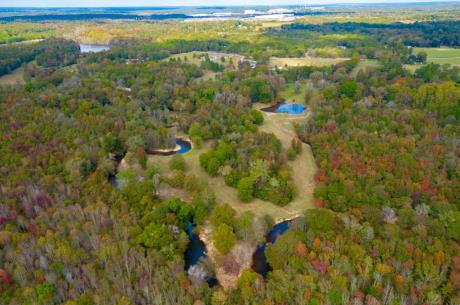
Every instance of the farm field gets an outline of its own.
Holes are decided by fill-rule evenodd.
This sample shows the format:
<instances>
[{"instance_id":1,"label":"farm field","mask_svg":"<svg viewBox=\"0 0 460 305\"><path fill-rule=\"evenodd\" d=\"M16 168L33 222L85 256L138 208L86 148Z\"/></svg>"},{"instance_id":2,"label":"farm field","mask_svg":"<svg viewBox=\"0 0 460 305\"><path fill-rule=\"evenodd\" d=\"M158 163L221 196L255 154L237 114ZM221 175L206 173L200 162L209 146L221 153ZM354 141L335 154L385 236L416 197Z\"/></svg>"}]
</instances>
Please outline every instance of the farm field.
<instances>
[{"instance_id":1,"label":"farm field","mask_svg":"<svg viewBox=\"0 0 460 305\"><path fill-rule=\"evenodd\" d=\"M416 54L420 52L425 52L427 55L427 62L432 62L438 64L449 64L453 65L460 66L460 49L454 48L414 48L412 53Z\"/></svg>"}]
</instances>

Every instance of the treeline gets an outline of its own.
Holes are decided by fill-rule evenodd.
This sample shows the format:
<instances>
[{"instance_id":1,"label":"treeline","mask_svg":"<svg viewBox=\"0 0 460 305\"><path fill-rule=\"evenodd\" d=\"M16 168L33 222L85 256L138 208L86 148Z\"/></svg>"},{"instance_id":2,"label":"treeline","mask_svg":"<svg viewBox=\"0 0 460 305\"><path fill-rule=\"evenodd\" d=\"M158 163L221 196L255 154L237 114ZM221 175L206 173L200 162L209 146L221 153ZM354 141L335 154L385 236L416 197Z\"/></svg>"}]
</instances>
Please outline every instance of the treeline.
<instances>
[{"instance_id":1,"label":"treeline","mask_svg":"<svg viewBox=\"0 0 460 305\"><path fill-rule=\"evenodd\" d=\"M161 43L152 43L148 41L133 39L125 39L121 40L116 40L112 42L113 47L108 58L114 59L118 58L127 59L158 60L165 58L173 54L177 54L195 51L199 51L204 52L209 51L235 53L239 53L246 54L250 48L250 44L246 42L237 43L226 40L216 40L212 39L208 40L174 40Z\"/></svg>"},{"instance_id":2,"label":"treeline","mask_svg":"<svg viewBox=\"0 0 460 305\"><path fill-rule=\"evenodd\" d=\"M282 32L288 33L292 31L296 32L303 31L317 32L323 34L352 33L369 35L382 42L401 41L405 46L428 47L451 46L460 46L460 21L431 21L429 22L401 23L380 24L347 22L345 23L306 24L296 23L282 26Z\"/></svg>"},{"instance_id":3,"label":"treeline","mask_svg":"<svg viewBox=\"0 0 460 305\"><path fill-rule=\"evenodd\" d=\"M80 51L78 44L71 41L60 39L48 39L36 43L7 45L0 48L0 75L4 75L35 59L38 65L46 67L53 67L64 66L76 63L77 58L79 57Z\"/></svg>"},{"instance_id":4,"label":"treeline","mask_svg":"<svg viewBox=\"0 0 460 305\"><path fill-rule=\"evenodd\" d=\"M86 13L52 14L46 14L24 15L8 16L0 17L0 21L5 22L12 22L25 21L32 22L55 21L79 21L101 19L110 19L143 20L153 20L176 19L180 19L193 18L189 16L184 14L173 14L175 13L159 14L143 15L115 13Z\"/></svg>"}]
</instances>

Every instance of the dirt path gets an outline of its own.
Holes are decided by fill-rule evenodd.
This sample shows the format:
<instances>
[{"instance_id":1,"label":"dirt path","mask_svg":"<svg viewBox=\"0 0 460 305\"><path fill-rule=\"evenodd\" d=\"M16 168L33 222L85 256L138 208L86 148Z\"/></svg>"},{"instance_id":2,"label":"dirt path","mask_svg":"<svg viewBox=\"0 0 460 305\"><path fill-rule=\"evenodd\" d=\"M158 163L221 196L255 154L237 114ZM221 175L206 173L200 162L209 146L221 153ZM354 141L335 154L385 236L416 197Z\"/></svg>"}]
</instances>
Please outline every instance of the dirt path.
<instances>
[{"instance_id":1,"label":"dirt path","mask_svg":"<svg viewBox=\"0 0 460 305\"><path fill-rule=\"evenodd\" d=\"M293 201L288 204L286 208L290 209L292 213L299 214L309 208L313 207L314 174L315 174L317 168L310 146L302 142L302 152L298 155L296 159L292 161L288 161L292 171L292 175L296 189L296 196ZM260 128L261 131L270 132L279 138L284 149L288 149L293 138L298 138L293 128L293 122L309 119L310 113L299 115L280 114L274 113L263 112L265 120L264 123ZM265 105L256 105L255 107L260 110Z\"/></svg>"},{"instance_id":2,"label":"dirt path","mask_svg":"<svg viewBox=\"0 0 460 305\"><path fill-rule=\"evenodd\" d=\"M239 214L246 211L251 211L258 217L269 215L278 222L298 216L303 213L306 209L313 207L313 194L314 182L313 178L316 171L316 165L309 145L303 143L301 152L294 161L287 161L292 170L292 175L296 189L296 196L289 204L283 207L278 206L270 202L258 199L254 199L250 202L241 202L238 198L236 189L228 186L222 177L211 177L199 166L199 156L210 148L210 143L206 143L202 148L194 148L183 156L187 164L187 172L193 173L199 179L206 182L210 188L215 194L219 204L224 203L230 204ZM292 115L268 113L263 112L265 120L263 125L258 128L262 131L272 133L279 138L285 150L289 148L292 138L297 137L292 126L292 122L308 119L309 114L292 116ZM158 165L162 173L169 173L169 161L172 156L156 156L149 156L149 163ZM263 105L256 105L255 108L260 109Z\"/></svg>"}]
</instances>

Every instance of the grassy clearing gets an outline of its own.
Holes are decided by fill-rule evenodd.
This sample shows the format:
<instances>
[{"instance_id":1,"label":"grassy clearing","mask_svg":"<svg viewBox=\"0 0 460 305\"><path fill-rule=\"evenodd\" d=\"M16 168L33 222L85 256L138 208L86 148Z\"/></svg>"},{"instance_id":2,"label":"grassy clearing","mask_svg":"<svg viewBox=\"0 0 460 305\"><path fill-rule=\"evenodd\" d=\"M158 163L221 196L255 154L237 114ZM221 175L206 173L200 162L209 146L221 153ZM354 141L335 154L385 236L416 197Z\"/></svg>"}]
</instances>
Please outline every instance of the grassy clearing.
<instances>
[{"instance_id":1,"label":"grassy clearing","mask_svg":"<svg viewBox=\"0 0 460 305\"><path fill-rule=\"evenodd\" d=\"M164 60L166 61L173 58L182 60L188 63L193 64L200 65L202 61L205 54L208 54L209 58L213 61L224 65L226 69L238 68L238 63L244 61L244 56L237 54L230 53L210 52L202 52L194 51L191 52L176 54L170 56ZM224 58L224 62L221 61L222 58Z\"/></svg>"},{"instance_id":2,"label":"grassy clearing","mask_svg":"<svg viewBox=\"0 0 460 305\"><path fill-rule=\"evenodd\" d=\"M460 66L460 49L450 48L414 48L413 51L414 54L418 54L420 52L425 52L427 55L427 62L432 62L438 64L448 64Z\"/></svg>"},{"instance_id":3,"label":"grassy clearing","mask_svg":"<svg viewBox=\"0 0 460 305\"><path fill-rule=\"evenodd\" d=\"M245 211L251 211L257 216L269 215L276 219L280 219L292 217L299 211L293 209L290 204L285 207L279 207L271 203L259 199L255 199L248 203L241 202L238 198L237 194L237 190L226 185L224 179L221 177L211 177L199 166L199 156L210 148L210 143L206 143L201 149L194 148L183 156L187 164L187 172L193 173L199 180L205 182L215 194L219 204L228 203L240 214ZM155 165L159 167L161 174L166 174L170 171L169 166L169 161L173 156L166 156L152 155L154 156L149 156L148 165ZM182 198L184 197L181 190L176 190L177 194L171 190L168 190L170 195L173 195Z\"/></svg>"},{"instance_id":4,"label":"grassy clearing","mask_svg":"<svg viewBox=\"0 0 460 305\"><path fill-rule=\"evenodd\" d=\"M289 83L287 84L286 84L284 89L280 93L281 97L288 102L293 103L303 103L305 98L305 83L300 84L298 92L295 91L295 84L293 83Z\"/></svg>"},{"instance_id":5,"label":"grassy clearing","mask_svg":"<svg viewBox=\"0 0 460 305\"><path fill-rule=\"evenodd\" d=\"M283 207L278 206L270 202L264 201L259 199L255 199L248 203L241 202L238 198L237 194L237 190L226 185L222 177L211 177L199 166L199 156L210 148L211 143L207 142L202 148L194 148L183 156L187 164L187 172L193 173L197 178L207 184L214 192L219 203L229 203L239 214L245 211L251 211L257 216L271 215L277 221L297 216L305 210L313 206L313 177L316 170L315 162L310 147L304 143L302 153L293 161L289 161L289 164L292 169L293 179L296 187L297 195L292 202ZM265 122L260 128L261 131L274 133L281 141L284 149L289 147L292 137L296 136L292 128L292 122L296 120L308 119L308 115L294 116L279 114L272 114L264 113L265 118ZM165 156L153 155L148 158L148 166L155 165L159 167L161 175L170 173L169 162L172 156ZM177 194L171 189L166 188L164 191L171 195L184 198L183 191L177 189ZM258 110L263 105L257 105Z\"/></svg>"},{"instance_id":6,"label":"grassy clearing","mask_svg":"<svg viewBox=\"0 0 460 305\"><path fill-rule=\"evenodd\" d=\"M358 64L353 70L351 73L352 78L353 77L357 77L356 76L360 70L373 69L378 68L380 65L378 61L377 60L367 59L362 59L364 60L360 60Z\"/></svg>"},{"instance_id":7,"label":"grassy clearing","mask_svg":"<svg viewBox=\"0 0 460 305\"><path fill-rule=\"evenodd\" d=\"M330 47L325 47L308 49L307 54L308 56L320 58L345 58L347 55L347 50L343 48L337 47L332 47L328 46Z\"/></svg>"},{"instance_id":8,"label":"grassy clearing","mask_svg":"<svg viewBox=\"0 0 460 305\"><path fill-rule=\"evenodd\" d=\"M25 82L23 78L24 72L24 68L22 67L17 69L6 75L0 77L0 86L8 86L23 85Z\"/></svg>"},{"instance_id":9,"label":"grassy clearing","mask_svg":"<svg viewBox=\"0 0 460 305\"><path fill-rule=\"evenodd\" d=\"M271 57L269 63L270 67L276 67L280 68L289 67L312 66L316 66L317 67L334 65L338 63L343 62L349 59L349 58L340 57L336 58L309 57L289 58Z\"/></svg>"}]
</instances>

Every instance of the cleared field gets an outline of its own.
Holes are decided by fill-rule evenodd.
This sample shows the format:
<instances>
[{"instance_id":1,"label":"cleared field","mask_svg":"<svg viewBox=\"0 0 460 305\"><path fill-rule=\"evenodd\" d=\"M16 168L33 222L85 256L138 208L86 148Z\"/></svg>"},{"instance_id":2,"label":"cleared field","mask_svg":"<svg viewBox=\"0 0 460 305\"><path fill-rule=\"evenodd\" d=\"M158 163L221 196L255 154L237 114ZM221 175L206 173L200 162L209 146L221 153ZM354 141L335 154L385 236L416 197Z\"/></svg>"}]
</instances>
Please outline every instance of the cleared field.
<instances>
[{"instance_id":1,"label":"cleared field","mask_svg":"<svg viewBox=\"0 0 460 305\"><path fill-rule=\"evenodd\" d=\"M427 55L427 62L431 62L443 65L443 64L460 65L460 49L448 48L414 48L412 53L416 54L420 52L425 52Z\"/></svg>"},{"instance_id":2,"label":"cleared field","mask_svg":"<svg viewBox=\"0 0 460 305\"><path fill-rule=\"evenodd\" d=\"M212 61L222 64L227 68L238 68L238 63L244 61L244 56L237 54L230 53L210 52L202 52L194 51L191 52L176 54L170 56L164 60L166 61L173 58L182 60L188 63L199 65L203 61L203 57L207 54ZM221 61L223 57L224 61Z\"/></svg>"},{"instance_id":3,"label":"cleared field","mask_svg":"<svg viewBox=\"0 0 460 305\"><path fill-rule=\"evenodd\" d=\"M9 74L0 77L0 86L8 86L23 85L24 83L23 75L24 73L24 68L21 67L13 71Z\"/></svg>"},{"instance_id":4,"label":"cleared field","mask_svg":"<svg viewBox=\"0 0 460 305\"><path fill-rule=\"evenodd\" d=\"M337 58L331 58L311 57L289 58L271 57L269 63L270 67L276 67L280 68L287 67L313 66L327 66L334 65L338 63L343 62L350 58L345 58L341 57Z\"/></svg>"},{"instance_id":5,"label":"cleared field","mask_svg":"<svg viewBox=\"0 0 460 305\"><path fill-rule=\"evenodd\" d=\"M351 75L352 77L356 77L356 76L360 70L373 69L378 68L380 65L378 61L377 60L367 59L362 59L364 60L360 60L357 66L351 71Z\"/></svg>"},{"instance_id":6,"label":"cleared field","mask_svg":"<svg viewBox=\"0 0 460 305\"><path fill-rule=\"evenodd\" d=\"M305 84L304 82L299 85L298 92L296 92L295 88L295 84L291 83L286 84L284 89L280 93L281 97L288 102L293 103L303 103L303 102L305 98Z\"/></svg>"}]
</instances>

